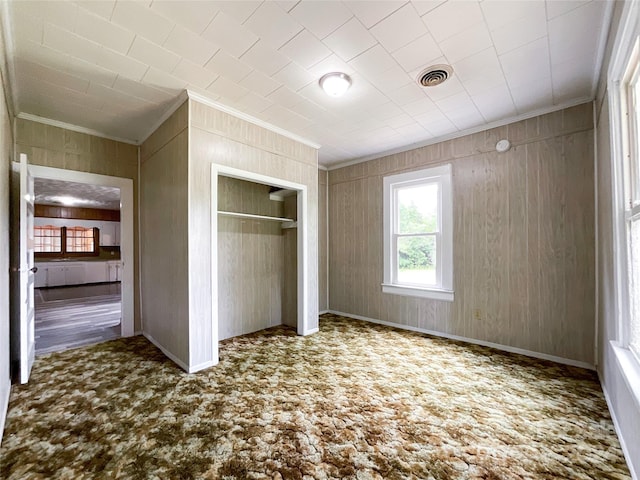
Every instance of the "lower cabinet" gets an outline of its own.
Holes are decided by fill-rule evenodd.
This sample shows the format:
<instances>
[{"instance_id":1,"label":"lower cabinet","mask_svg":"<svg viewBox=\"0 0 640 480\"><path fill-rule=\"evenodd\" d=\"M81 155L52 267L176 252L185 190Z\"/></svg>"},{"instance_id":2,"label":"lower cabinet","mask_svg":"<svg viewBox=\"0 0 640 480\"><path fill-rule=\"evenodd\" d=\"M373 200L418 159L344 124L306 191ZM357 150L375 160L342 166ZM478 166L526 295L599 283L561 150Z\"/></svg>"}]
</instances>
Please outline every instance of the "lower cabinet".
<instances>
[{"instance_id":1,"label":"lower cabinet","mask_svg":"<svg viewBox=\"0 0 640 480\"><path fill-rule=\"evenodd\" d=\"M113 261L103 262L100 261L96 262L69 262L59 263L49 262L36 264L38 269L35 275L35 282L34 284L35 288L71 285L77 285L89 283L97 283L121 281L121 275L122 267L120 261Z\"/></svg>"}]
</instances>

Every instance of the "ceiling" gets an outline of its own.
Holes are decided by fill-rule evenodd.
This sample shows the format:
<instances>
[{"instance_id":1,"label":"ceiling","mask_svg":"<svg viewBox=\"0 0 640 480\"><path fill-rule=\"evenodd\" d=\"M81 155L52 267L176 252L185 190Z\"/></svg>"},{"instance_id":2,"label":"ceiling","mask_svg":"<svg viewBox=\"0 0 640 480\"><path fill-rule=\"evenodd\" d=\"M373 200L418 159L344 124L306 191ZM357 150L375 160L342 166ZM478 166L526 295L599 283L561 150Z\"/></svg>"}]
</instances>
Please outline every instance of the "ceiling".
<instances>
[{"instance_id":1,"label":"ceiling","mask_svg":"<svg viewBox=\"0 0 640 480\"><path fill-rule=\"evenodd\" d=\"M115 187L110 187L57 180L35 177L34 182L35 204L59 206L65 205L68 206L114 210L120 210L120 189Z\"/></svg>"},{"instance_id":2,"label":"ceiling","mask_svg":"<svg viewBox=\"0 0 640 480\"><path fill-rule=\"evenodd\" d=\"M319 163L329 166L443 138L528 115L593 99L612 2L596 0L470 1L311 1L41 1L11 1L7 6L13 44L8 57L13 66L16 112L38 116L79 126L134 143L142 141L185 89L320 144ZM353 87L341 98L330 98L319 88L318 78L331 71L343 71L352 77ZM453 77L438 87L420 88L414 79L424 67L443 63L453 65Z\"/></svg>"}]
</instances>

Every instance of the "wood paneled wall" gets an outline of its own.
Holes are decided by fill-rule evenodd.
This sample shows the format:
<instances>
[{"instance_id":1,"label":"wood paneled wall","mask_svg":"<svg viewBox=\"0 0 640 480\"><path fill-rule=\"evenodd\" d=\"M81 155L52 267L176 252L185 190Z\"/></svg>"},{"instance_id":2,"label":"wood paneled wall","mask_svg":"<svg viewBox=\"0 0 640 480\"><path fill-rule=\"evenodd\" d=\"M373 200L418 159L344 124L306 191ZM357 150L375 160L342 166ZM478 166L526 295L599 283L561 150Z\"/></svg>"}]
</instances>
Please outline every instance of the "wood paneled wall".
<instances>
[{"instance_id":1,"label":"wood paneled wall","mask_svg":"<svg viewBox=\"0 0 640 480\"><path fill-rule=\"evenodd\" d=\"M328 225L327 221L328 207L328 171L319 169L318 174L318 232L319 236L318 241L318 271L319 311L324 311L328 309L328 248Z\"/></svg>"},{"instance_id":2,"label":"wood paneled wall","mask_svg":"<svg viewBox=\"0 0 640 480\"><path fill-rule=\"evenodd\" d=\"M460 138L335 170L329 172L329 247L330 309L386 321L508 346L593 364L594 358L594 195L592 103L582 105ZM444 163L452 163L454 198L454 303L385 294L381 292L383 273L382 216L382 180L383 176ZM499 155L495 150L496 141L508 137L513 146L509 152Z\"/></svg>"},{"instance_id":3,"label":"wood paneled wall","mask_svg":"<svg viewBox=\"0 0 640 480\"><path fill-rule=\"evenodd\" d=\"M191 363L197 365L211 358L212 347L211 342L211 256L210 252L211 238L211 164L215 163L307 185L308 190L309 215L308 220L308 256L309 260L308 289L310 308L308 319L309 328L317 328L318 274L317 215L318 181L317 150L310 147L196 101L190 99L189 216L189 256L190 314L192 318L190 340ZM246 300L241 295L230 300L240 303Z\"/></svg>"},{"instance_id":4,"label":"wood paneled wall","mask_svg":"<svg viewBox=\"0 0 640 480\"><path fill-rule=\"evenodd\" d=\"M298 242L297 236L297 229L283 229L284 245L284 279L282 324L296 328L297 324L297 312L298 304L297 300L298 272L297 268L298 264L297 246ZM284 217L297 220L297 196L287 196L284 201Z\"/></svg>"},{"instance_id":5,"label":"wood paneled wall","mask_svg":"<svg viewBox=\"0 0 640 480\"><path fill-rule=\"evenodd\" d=\"M284 237L280 222L222 216L218 217L218 251L219 319L218 332L220 340L252 332L282 324L282 312L284 281ZM218 206L220 210L270 216L282 217L284 213L284 202L269 200L269 186L221 176L218 183Z\"/></svg>"},{"instance_id":6,"label":"wood paneled wall","mask_svg":"<svg viewBox=\"0 0 640 480\"><path fill-rule=\"evenodd\" d=\"M133 179L134 217L134 285L139 285L139 263L140 245L137 225L139 209L138 202L138 150L137 146L22 119L16 119L16 154L26 153L30 164ZM134 297L134 331L141 331L140 312L140 299L136 289Z\"/></svg>"},{"instance_id":7,"label":"wood paneled wall","mask_svg":"<svg viewBox=\"0 0 640 480\"><path fill-rule=\"evenodd\" d=\"M159 345L185 365L189 366L189 333L188 220L188 105L186 101L141 147L141 204L142 308L144 333L151 336Z\"/></svg>"}]
</instances>

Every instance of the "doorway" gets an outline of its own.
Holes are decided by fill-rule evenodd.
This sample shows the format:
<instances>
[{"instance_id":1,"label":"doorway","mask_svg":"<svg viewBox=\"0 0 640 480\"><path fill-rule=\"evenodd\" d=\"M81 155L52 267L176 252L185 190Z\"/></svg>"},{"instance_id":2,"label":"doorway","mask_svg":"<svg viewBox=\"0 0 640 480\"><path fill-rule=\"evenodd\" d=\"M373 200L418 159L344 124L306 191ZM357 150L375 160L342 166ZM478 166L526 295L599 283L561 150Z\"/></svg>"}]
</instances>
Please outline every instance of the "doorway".
<instances>
[{"instance_id":1,"label":"doorway","mask_svg":"<svg viewBox=\"0 0 640 480\"><path fill-rule=\"evenodd\" d=\"M109 340L134 334L133 293L134 278L133 243L133 181L129 179L30 165L29 169L34 179L35 212L34 227L34 244L36 248L35 301L35 317L36 354L42 354Z\"/></svg>"}]
</instances>

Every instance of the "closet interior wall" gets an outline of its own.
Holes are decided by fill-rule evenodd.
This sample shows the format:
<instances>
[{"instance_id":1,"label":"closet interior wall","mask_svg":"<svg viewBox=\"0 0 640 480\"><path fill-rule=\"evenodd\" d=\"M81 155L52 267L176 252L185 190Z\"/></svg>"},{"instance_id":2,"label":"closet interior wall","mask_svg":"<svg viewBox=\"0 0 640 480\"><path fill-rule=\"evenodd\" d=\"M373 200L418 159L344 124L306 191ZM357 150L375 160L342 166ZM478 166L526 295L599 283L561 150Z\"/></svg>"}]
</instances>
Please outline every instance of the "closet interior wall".
<instances>
[{"instance_id":1,"label":"closet interior wall","mask_svg":"<svg viewBox=\"0 0 640 480\"><path fill-rule=\"evenodd\" d=\"M294 308L292 322L285 321L284 298L292 299L295 306L296 284L294 279L292 292L285 293L285 273L290 267L285 267L285 246L289 235L284 232L295 232L295 229L283 230L281 222L275 221L218 215L218 285L219 340L253 332L285 323L296 326L296 312ZM268 199L270 186L219 175L218 184L218 211L243 213L273 217L285 217L285 202ZM293 233L293 247L295 255L296 237Z\"/></svg>"},{"instance_id":2,"label":"closet interior wall","mask_svg":"<svg viewBox=\"0 0 640 480\"><path fill-rule=\"evenodd\" d=\"M287 228L282 230L284 241L284 272L285 286L283 300L283 324L295 328L297 327L297 313L298 309L297 300L297 276L298 272L297 259L297 228ZM284 198L284 216L297 221L297 195L293 194Z\"/></svg>"}]
</instances>

